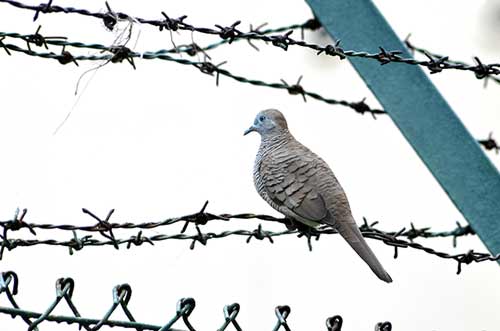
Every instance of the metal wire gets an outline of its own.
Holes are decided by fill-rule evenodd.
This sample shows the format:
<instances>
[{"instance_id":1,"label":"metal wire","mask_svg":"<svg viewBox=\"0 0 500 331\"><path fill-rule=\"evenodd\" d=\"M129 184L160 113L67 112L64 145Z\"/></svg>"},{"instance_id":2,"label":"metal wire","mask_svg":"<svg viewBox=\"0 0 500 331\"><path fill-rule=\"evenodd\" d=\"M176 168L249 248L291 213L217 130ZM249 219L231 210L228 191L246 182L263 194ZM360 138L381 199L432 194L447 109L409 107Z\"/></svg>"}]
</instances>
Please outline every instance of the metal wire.
<instances>
[{"instance_id":1,"label":"metal wire","mask_svg":"<svg viewBox=\"0 0 500 331\"><path fill-rule=\"evenodd\" d=\"M67 247L71 255L87 246L99 247L104 246L114 246L117 250L121 246L125 246L129 249L133 246L140 246L145 243L152 245L157 242L169 240L190 240L190 248L194 249L197 242L205 246L209 240L231 237L245 237L247 244L254 238L260 240L266 239L271 243L275 243L273 238L290 235L307 238L308 249L312 250L312 239L319 240L321 235L328 235L337 233L334 229L324 226L315 229L309 228L288 219L247 213L243 214L214 214L205 212L208 200L199 212L181 217L167 219L159 222L129 223L111 223L110 219L113 214L114 210L110 210L104 219L85 209L81 211L97 222L92 225L84 225L80 226L70 225L43 224L29 223L24 220L28 210L17 211L13 219L0 222L0 226L3 230L0 236L0 260L6 249L10 251L19 247L32 247L41 245ZM398 231L385 231L375 228L378 222L369 223L365 218L364 223L360 228L364 237L380 241L387 245L394 247L394 258L398 257L398 248L412 248L445 259L450 259L457 262L457 274L461 273L462 265L474 262L493 261L500 260L500 254L493 256L489 254L475 252L471 250L466 253L452 254L437 251L412 241L418 238L452 237L454 247L458 237L475 234L471 226L461 226L457 221L457 227L451 231L433 232L428 228L417 228L412 224L408 230L404 228ZM255 230L230 230L217 233L211 232L203 232L201 226L206 225L213 220L228 221L232 219L256 219L269 222L280 223L286 226L286 230L280 231L265 230L260 223ZM37 230L62 231L72 231L72 238L68 240L44 239L32 239L10 238L8 234L23 229L28 229L33 236L37 236ZM143 234L143 230L170 226L180 222L185 222L182 229L179 233L159 234L148 236ZM134 230L134 234L125 238L116 238L113 230ZM103 238L95 238L91 235L78 235L78 232L99 233ZM189 234L185 233L190 224L195 224L195 233Z\"/></svg>"},{"instance_id":2,"label":"metal wire","mask_svg":"<svg viewBox=\"0 0 500 331\"><path fill-rule=\"evenodd\" d=\"M393 62L426 67L432 73L438 73L448 69L467 71L473 72L477 79L483 79L500 74L500 63L484 64L476 57L476 66L456 61L448 61L448 57L435 57L428 53L428 61L421 61L400 56L402 50L387 50L381 47L379 53L370 53L361 51L347 50L342 49L338 41L334 44L322 46L291 38L292 30L282 34L266 35L252 29L248 32L243 32L237 29L240 20L229 26L215 25L216 29L203 27L197 27L185 22L186 16L182 16L176 19L169 17L166 13L162 12L164 19L145 19L112 10L108 3L106 3L108 11L104 13L99 13L77 8L52 5L52 1L38 5L28 5L14 0L0 0L15 7L35 11L34 21L38 19L40 13L58 13L77 14L100 19L108 29L112 30L119 20L124 20L154 26L162 30L175 31L182 30L217 36L231 44L235 39L258 40L267 42L286 51L289 46L299 46L313 50L320 54L324 54L342 59L346 57L356 57L374 60L383 65ZM313 20L311 24L315 29L319 28L317 21Z\"/></svg>"},{"instance_id":3,"label":"metal wire","mask_svg":"<svg viewBox=\"0 0 500 331\"><path fill-rule=\"evenodd\" d=\"M181 331L181 329L173 328L181 320L188 331L196 331L189 318L196 306L194 298L184 298L178 301L175 312L167 323L161 326L143 323L136 321L129 308L132 292L131 286L127 284L121 284L114 287L112 294L112 303L101 319L83 318L72 298L75 287L75 281L71 278L59 278L56 282L56 295L54 300L43 313L39 313L21 309L15 298L19 289L19 282L17 274L12 271L0 272L0 297L4 292L12 307L6 307L0 306L0 314L9 315L13 318L20 317L28 326L28 331L35 330L41 323L48 322L75 324L88 331L98 331L102 326L117 327L127 329L165 331ZM240 311L240 306L237 302L226 306L223 310L224 318L222 324L217 330L221 331L228 330L233 328L238 331L243 331L237 321L237 317ZM288 331L292 330L287 320L291 312L290 306L276 306L275 311L277 321L272 331L284 330ZM342 323L342 316L336 315L326 319L326 331L341 331ZM66 302L74 316L51 315L55 309L62 301ZM128 320L115 320L109 319L119 306L122 309ZM387 324L385 329L377 329L381 323L376 324L376 330L390 331L390 322L383 322Z\"/></svg>"}]
</instances>

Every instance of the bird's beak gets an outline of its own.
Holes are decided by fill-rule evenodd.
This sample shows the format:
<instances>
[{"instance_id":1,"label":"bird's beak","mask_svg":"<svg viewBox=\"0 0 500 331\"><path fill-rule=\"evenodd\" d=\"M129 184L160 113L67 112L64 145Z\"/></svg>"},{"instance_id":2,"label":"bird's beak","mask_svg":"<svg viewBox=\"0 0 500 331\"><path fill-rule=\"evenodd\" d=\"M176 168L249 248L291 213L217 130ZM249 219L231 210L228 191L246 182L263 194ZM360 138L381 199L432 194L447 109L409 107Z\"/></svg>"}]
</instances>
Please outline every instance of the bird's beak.
<instances>
[{"instance_id":1,"label":"bird's beak","mask_svg":"<svg viewBox=\"0 0 500 331\"><path fill-rule=\"evenodd\" d=\"M245 129L244 135L246 135L251 132L256 131L256 128L252 125L251 127L246 130Z\"/></svg>"}]
</instances>

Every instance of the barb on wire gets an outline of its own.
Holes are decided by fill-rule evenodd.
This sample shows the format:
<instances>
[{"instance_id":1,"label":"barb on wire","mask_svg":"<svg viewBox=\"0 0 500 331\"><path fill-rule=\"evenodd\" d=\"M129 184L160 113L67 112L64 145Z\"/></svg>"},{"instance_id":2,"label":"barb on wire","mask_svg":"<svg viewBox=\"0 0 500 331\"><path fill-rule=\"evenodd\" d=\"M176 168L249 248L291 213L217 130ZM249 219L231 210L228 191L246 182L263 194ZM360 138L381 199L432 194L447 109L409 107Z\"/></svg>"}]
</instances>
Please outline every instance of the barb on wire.
<instances>
[{"instance_id":1,"label":"barb on wire","mask_svg":"<svg viewBox=\"0 0 500 331\"><path fill-rule=\"evenodd\" d=\"M323 53L327 55L341 58L346 57L358 57L377 61L383 65L391 62L422 66L428 68L431 73L441 72L446 69L460 70L473 72L476 78L486 80L491 78L498 82L498 77L492 77L500 74L500 63L485 64L476 57L475 59L476 65L472 65L456 61L449 61L447 57L436 57L427 52L428 60L424 61L401 57L400 50L385 50L381 44L380 52L372 53L361 51L339 49L338 45L330 45L322 46L291 38L293 30L280 34L267 35L252 29L248 32L243 32L236 29L236 25L227 27L220 25L213 28L197 27L186 22L186 16L182 16L181 19L174 20L164 13L165 20L144 19L119 12L111 11L108 4L108 13L99 13L77 8L43 4L37 5L29 5L13 0L0 0L0 1L22 9L46 13L71 13L96 18L104 21L105 26L108 19L115 23L117 19L130 20L160 28L168 28L173 24L176 30L181 30L217 36L231 44L234 40L241 39L252 41L258 40L267 42L286 51L291 46L297 46L313 50L318 54ZM309 24L302 25L302 29L317 29L319 24L315 19ZM109 24L112 29L114 24Z\"/></svg>"},{"instance_id":2,"label":"barb on wire","mask_svg":"<svg viewBox=\"0 0 500 331\"><path fill-rule=\"evenodd\" d=\"M12 307L0 306L0 315L7 315L13 318L20 317L28 327L29 331L36 330L40 324L51 322L74 324L88 331L96 331L105 326L126 329L164 331L179 331L184 330L197 331L189 319L196 306L194 298L183 298L178 301L175 312L170 319L164 325L156 325L140 322L135 319L129 306L132 294L132 287L127 284L121 284L114 287L112 293L112 303L101 319L82 317L73 298L75 283L72 278L61 278L56 281L56 289L55 298L43 313L39 313L22 309L16 301L19 289L19 282L17 274L11 270L6 272L0 272L0 297L5 296ZM223 308L224 319L221 325L217 330L222 331L233 329L243 331L236 319L241 309L239 303L232 303ZM292 331L287 319L291 312L290 306L284 305L275 307L276 324L272 330L277 331ZM327 318L326 325L326 331L341 331L342 323L342 316L337 315ZM73 314L72 316L52 314L64 299ZM120 306L128 320L114 320L110 318L119 306ZM385 331L390 331L390 322L376 323L376 330ZM184 323L184 329L178 329L179 319Z\"/></svg>"},{"instance_id":3,"label":"barb on wire","mask_svg":"<svg viewBox=\"0 0 500 331\"><path fill-rule=\"evenodd\" d=\"M493 133L491 131L487 139L483 140L478 140L478 143L482 146L487 150L490 151L490 150L494 150L496 154L498 154L500 149L500 146L493 137Z\"/></svg>"},{"instance_id":4,"label":"barb on wire","mask_svg":"<svg viewBox=\"0 0 500 331\"><path fill-rule=\"evenodd\" d=\"M68 39L65 37L52 36L50 37L45 37L40 34L41 25L39 25L35 33L33 34L27 35L22 38L22 39L26 41L27 47L30 52L31 50L31 46L29 45L33 44L39 47L40 47L44 46L47 50L48 48L47 41L52 39L55 40L61 40Z\"/></svg>"},{"instance_id":5,"label":"barb on wire","mask_svg":"<svg viewBox=\"0 0 500 331\"><path fill-rule=\"evenodd\" d=\"M26 213L25 209L21 218L15 217L11 220L0 222L3 233L0 237L0 260L5 249L10 250L20 247L32 247L41 245L67 247L71 255L87 246L101 247L111 245L117 249L123 244L129 249L133 246L140 246L145 243L152 244L168 240L190 240L190 248L194 250L197 242L205 246L210 240L231 237L244 237L247 244L254 238L261 241L267 239L272 245L276 237L295 235L306 238L309 249L312 250L312 239L319 240L322 235L337 234L337 231L327 226L321 226L317 228L310 228L286 218L277 218L267 215L258 215L249 213L241 214L214 214L206 212L207 201L199 212L181 217L167 219L159 222L129 223L111 223L110 218L114 210L110 211L105 219L101 219L87 209L83 209L84 214L88 215L98 223L91 225L64 225L29 223L24 220ZM403 228L398 231L384 231L375 227L379 222L368 223L365 217L360 229L364 237L380 241L389 246L394 247L394 258L398 258L399 248L413 248L443 259L449 259L457 262L457 275L461 272L462 265L474 262L493 261L500 260L500 253L495 256L484 253L475 252L471 250L466 253L452 254L437 251L414 241L418 238L452 237L455 247L457 238L468 235L476 235L470 226L462 226L457 221L457 227L450 231L433 232L428 228L416 228L412 222L410 229ZM260 223L255 230L229 230L217 233L202 231L202 226L207 224L211 221L218 220L227 222L232 219L255 219L285 225L286 229L281 231L264 230ZM49 230L72 231L72 238L67 240L45 239L39 239L35 230ZM143 234L143 230L173 225L177 223L184 223L182 229L179 233L157 234L149 236ZM11 238L7 234L27 228L35 238L31 239ZM113 230L134 230L134 234L124 238L116 238ZM105 240L95 238L91 235L79 236L77 232L98 232ZM195 224L195 233L185 234L189 224Z\"/></svg>"}]
</instances>

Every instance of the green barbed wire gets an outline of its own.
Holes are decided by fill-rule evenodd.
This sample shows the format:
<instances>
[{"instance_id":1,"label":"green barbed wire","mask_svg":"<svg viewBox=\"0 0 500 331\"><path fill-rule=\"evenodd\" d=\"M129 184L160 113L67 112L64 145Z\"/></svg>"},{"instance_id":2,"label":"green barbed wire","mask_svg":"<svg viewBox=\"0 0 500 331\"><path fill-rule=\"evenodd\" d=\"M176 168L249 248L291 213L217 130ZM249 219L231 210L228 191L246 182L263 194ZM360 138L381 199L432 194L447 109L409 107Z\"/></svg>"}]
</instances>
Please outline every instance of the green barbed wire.
<instances>
[{"instance_id":1,"label":"green barbed wire","mask_svg":"<svg viewBox=\"0 0 500 331\"><path fill-rule=\"evenodd\" d=\"M433 57L428 54L428 61L421 61L410 58L401 57L401 50L387 50L381 47L379 53L370 53L362 51L345 50L340 46L339 41L333 44L322 46L291 38L292 30L282 34L265 35L256 30L243 32L236 28L242 21L237 21L229 26L215 25L216 28L198 27L185 22L186 15L176 18L169 17L165 12L160 12L165 19L145 19L112 10L106 1L107 12L93 12L83 9L53 5L51 1L37 5L29 5L13 0L0 0L0 2L6 3L18 8L35 11L34 21L38 19L40 13L57 13L76 14L100 19L109 30L113 30L118 21L136 22L153 26L170 32L172 39L172 32L181 30L216 36L230 44L236 39L259 40L267 42L286 51L291 46L297 46L313 50L318 54L322 54L343 59L347 57L357 57L376 61L383 65L393 62L426 67L432 73L438 73L450 69L473 72L477 79L484 79L491 76L500 74L500 63L484 64L476 57L476 66L456 61L448 61L448 57ZM314 19L307 22L313 22L311 29L318 29L321 25Z\"/></svg>"},{"instance_id":2,"label":"green barbed wire","mask_svg":"<svg viewBox=\"0 0 500 331\"><path fill-rule=\"evenodd\" d=\"M135 52L122 45L114 46L107 46L100 44L67 41L65 37L44 37L39 34L40 26L34 34L22 34L11 32L0 32L0 46L11 56L11 51L23 53L30 56L56 60L62 64L74 63L78 66L78 61L104 61L104 64L111 63L120 63L125 60L131 64L134 69L136 68L134 59L163 60L195 67L202 73L216 77L216 85L219 86L219 75L225 76L240 82L258 86L287 90L290 95L301 95L305 102L307 96L326 103L348 107L361 114L369 113L376 119L375 115L387 114L383 110L373 109L365 103L365 99L355 102L326 98L315 92L306 91L300 83L303 76L300 76L296 84L289 84L283 80L279 83L271 83L236 75L220 67L225 62L215 65L209 61L209 57L205 51L230 43L230 40L223 40L205 47L201 47L194 43L190 45L182 45L169 49L162 49L155 51ZM487 150L498 152L498 145L490 133L488 139L476 140L480 145ZM205 53L205 61L193 61L172 56L172 55L184 52L192 56L200 52ZM62 51L58 54L51 52L38 52L31 49L30 45L43 46L48 50L48 45L62 46ZM75 56L66 49L67 47L99 51L100 55L81 55ZM263 30L258 33L273 33L291 28L296 29L311 25L307 22L303 24L297 24L279 28ZM12 38L26 41L27 49L11 44L4 43L5 38ZM426 50L413 46L407 38L406 43L410 49L428 54Z\"/></svg>"},{"instance_id":3,"label":"green barbed wire","mask_svg":"<svg viewBox=\"0 0 500 331\"><path fill-rule=\"evenodd\" d=\"M309 250L312 250L312 239L319 240L321 235L338 234L334 229L324 226L315 229L307 227L288 219L248 213L242 214L214 214L205 212L207 201L199 212L181 217L167 219L159 222L127 223L111 223L110 219L114 212L112 208L105 218L101 218L86 209L81 210L98 223L88 226L27 223L24 219L28 210L17 211L13 219L6 221L0 222L0 227L4 229L0 237L0 260L6 248L9 251L19 247L31 247L41 245L67 247L71 255L87 246L101 247L106 246L112 246L117 249L121 246L125 246L129 249L133 246L140 246L146 243L150 245L167 240L190 240L190 248L194 249L197 242L205 246L209 240L231 237L244 237L248 244L252 238L259 240L267 240L273 244L276 237L295 235L306 238ZM458 263L457 274L460 274L462 265L473 262L494 261L500 260L500 253L495 256L484 253L478 253L471 250L466 253L452 254L437 251L413 241L418 238L452 237L454 248L458 237L476 234L470 226L461 226L457 221L457 227L450 231L433 232L428 228L416 228L412 223L410 229L404 228L398 231L385 231L375 228L378 222L369 223L364 217L364 223L359 228L364 237L380 241L394 248L394 258L398 257L398 248L412 248L445 259L452 259ZM218 233L210 232L203 232L201 226L215 220L228 221L232 219L256 219L285 225L287 230L279 231L264 230L261 223L255 230L240 229L223 231ZM55 230L72 232L72 239L67 240L45 239L31 239L9 238L9 232L28 229L32 235L37 236L37 230ZM143 230L151 229L173 225L180 222L185 224L179 233L158 234L149 236L143 234ZM113 230L140 230L136 233L126 238L116 238ZM81 232L98 232L105 240L95 238L91 235L77 235ZM192 234L185 233L190 224L194 224L196 233Z\"/></svg>"},{"instance_id":4,"label":"green barbed wire","mask_svg":"<svg viewBox=\"0 0 500 331\"><path fill-rule=\"evenodd\" d=\"M99 44L87 44L79 42L73 42L62 39L40 39L37 46L48 45L63 46L63 50L58 54L51 52L38 52L33 50L29 47L25 48L12 44L5 43L2 38L14 38L24 40L29 46L33 41L34 35L25 35L17 33L12 33L0 32L0 45L8 54L11 51L23 53L30 56L56 60L63 64L73 63L78 64L78 61L105 61L109 63L120 63L126 60L136 69L134 59L159 60L163 60L195 67L203 73L208 75L215 76L217 87L219 84L219 76L225 76L242 83L278 89L282 89L287 91L293 95L301 95L306 102L306 96L324 102L328 104L344 106L352 109L361 114L369 113L374 117L379 114L385 114L384 110L374 109L370 108L363 100L356 102L352 102L324 97L318 93L307 91L300 85L302 75L296 84L288 84L283 80L279 83L271 83L236 75L227 70L219 67L224 63L215 65L207 59L204 61L192 61L187 59L174 57L168 54L175 53L170 49L162 49L157 51L135 52L124 46L106 46ZM65 49L68 47L90 49L108 53L107 54L93 55L81 55L75 56Z\"/></svg>"}]
</instances>

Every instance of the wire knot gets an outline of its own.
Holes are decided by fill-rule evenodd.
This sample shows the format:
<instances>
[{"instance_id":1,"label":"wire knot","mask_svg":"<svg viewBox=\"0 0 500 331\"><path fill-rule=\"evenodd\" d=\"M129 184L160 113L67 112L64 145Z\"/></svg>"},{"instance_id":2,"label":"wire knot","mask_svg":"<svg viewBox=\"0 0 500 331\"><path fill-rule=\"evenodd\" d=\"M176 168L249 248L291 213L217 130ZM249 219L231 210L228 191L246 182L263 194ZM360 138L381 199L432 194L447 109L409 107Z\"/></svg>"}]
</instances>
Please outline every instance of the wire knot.
<instances>
[{"instance_id":1,"label":"wire knot","mask_svg":"<svg viewBox=\"0 0 500 331\"><path fill-rule=\"evenodd\" d=\"M51 6L53 1L54 0L49 0L48 3L42 4L39 5L38 8L35 13L33 20L35 22L38 18L40 13L49 13L53 11Z\"/></svg>"},{"instance_id":2,"label":"wire knot","mask_svg":"<svg viewBox=\"0 0 500 331\"><path fill-rule=\"evenodd\" d=\"M110 217L111 217L114 212L114 209L111 209L104 220L101 219L94 214L88 210L84 208L82 208L82 212L86 214L87 214L99 222L94 226L98 230L101 235L110 240L113 245L116 249L119 249L118 242L115 238L113 231L113 226L109 222ZM105 232L109 232L109 234L107 233Z\"/></svg>"},{"instance_id":3,"label":"wire knot","mask_svg":"<svg viewBox=\"0 0 500 331\"><path fill-rule=\"evenodd\" d=\"M109 52L113 53L113 57L109 60L113 63L120 63L124 60L127 60L135 70L136 68L133 58L133 53L128 47L121 45L117 46L113 46L108 49Z\"/></svg>"},{"instance_id":4,"label":"wire knot","mask_svg":"<svg viewBox=\"0 0 500 331\"><path fill-rule=\"evenodd\" d=\"M76 66L80 66L79 65L74 57L70 52L65 50L65 47L67 46L64 46L62 51L60 55L57 58L58 62L63 65L65 65L71 62L75 63Z\"/></svg>"},{"instance_id":5,"label":"wire knot","mask_svg":"<svg viewBox=\"0 0 500 331\"><path fill-rule=\"evenodd\" d=\"M272 36L270 37L273 45L282 49L286 51L288 50L289 43L290 39L289 37L293 32L293 30L291 30L289 31L283 35L278 35Z\"/></svg>"},{"instance_id":6,"label":"wire knot","mask_svg":"<svg viewBox=\"0 0 500 331\"><path fill-rule=\"evenodd\" d=\"M203 73L208 75L213 76L214 72L216 73L216 86L220 85L219 84L219 75L220 69L218 68L228 62L224 61L216 65L208 61L205 61L200 63L196 63L195 66Z\"/></svg>"},{"instance_id":7,"label":"wire knot","mask_svg":"<svg viewBox=\"0 0 500 331\"><path fill-rule=\"evenodd\" d=\"M129 16L122 14L121 17L114 12L107 1L105 1L105 4L107 8L108 12L102 17L103 23L108 30L113 31L115 26L118 22L118 18L126 19Z\"/></svg>"},{"instance_id":8,"label":"wire knot","mask_svg":"<svg viewBox=\"0 0 500 331\"><path fill-rule=\"evenodd\" d=\"M389 63L395 59L399 58L397 57L403 52L399 51L386 51L384 48L380 47L379 48L380 52L377 54L376 58L381 64L382 65Z\"/></svg>"},{"instance_id":9,"label":"wire knot","mask_svg":"<svg viewBox=\"0 0 500 331\"><path fill-rule=\"evenodd\" d=\"M17 208L13 219L1 225L3 226L5 230L17 231L23 228L28 228L31 233L36 236L36 233L34 229L31 225L24 221L24 219L27 213L27 209L26 208L21 211Z\"/></svg>"},{"instance_id":10,"label":"wire knot","mask_svg":"<svg viewBox=\"0 0 500 331\"><path fill-rule=\"evenodd\" d=\"M195 55L201 52L203 52L203 50L200 46L195 43L192 43L192 44L185 46L184 52L185 51L188 55L192 56L196 56Z\"/></svg>"},{"instance_id":11,"label":"wire knot","mask_svg":"<svg viewBox=\"0 0 500 331\"><path fill-rule=\"evenodd\" d=\"M93 236L89 235L85 236L79 239L75 230L72 230L73 234L73 238L69 241L68 245L69 249L69 254L73 256L73 250L79 251L80 250L84 247L86 243Z\"/></svg>"},{"instance_id":12,"label":"wire knot","mask_svg":"<svg viewBox=\"0 0 500 331\"><path fill-rule=\"evenodd\" d=\"M228 27L224 27L219 25L214 25L220 30L219 35L223 40L229 39L229 44L231 44L234 40L240 33L236 28L241 22L242 21L237 21Z\"/></svg>"},{"instance_id":13,"label":"wire knot","mask_svg":"<svg viewBox=\"0 0 500 331\"><path fill-rule=\"evenodd\" d=\"M324 52L326 55L333 56L337 56L342 60L346 58L343 48L340 47L340 40L339 40L334 44L327 45L324 49L322 49L316 53L319 55Z\"/></svg>"},{"instance_id":14,"label":"wire knot","mask_svg":"<svg viewBox=\"0 0 500 331\"><path fill-rule=\"evenodd\" d=\"M39 47L44 46L48 50L48 46L46 41L50 39L62 39L64 40L68 38L64 37L60 37L56 36L45 37L40 34L41 25L39 25L35 33L33 34L22 37L21 38L26 41L28 50L32 52L30 44L33 44Z\"/></svg>"},{"instance_id":15,"label":"wire knot","mask_svg":"<svg viewBox=\"0 0 500 331\"><path fill-rule=\"evenodd\" d=\"M302 74L298 79L296 83L292 85L289 85L285 80L281 79L281 81L284 85L284 86L287 90L289 94L294 95L302 95L304 102L307 102L306 97L306 93L304 89L300 84L301 81L303 77Z\"/></svg>"},{"instance_id":16,"label":"wire knot","mask_svg":"<svg viewBox=\"0 0 500 331\"><path fill-rule=\"evenodd\" d=\"M476 260L476 258L475 254L473 250L469 250L468 252L457 257L458 266L457 270L457 274L460 274L461 272L461 265L464 263L468 265Z\"/></svg>"},{"instance_id":17,"label":"wire knot","mask_svg":"<svg viewBox=\"0 0 500 331\"><path fill-rule=\"evenodd\" d=\"M453 247L457 247L457 239L458 237L470 234L475 234L475 232L470 225L466 225L464 228L457 220L456 225L457 223L457 227L453 232Z\"/></svg>"},{"instance_id":18,"label":"wire knot","mask_svg":"<svg viewBox=\"0 0 500 331\"><path fill-rule=\"evenodd\" d=\"M419 237L423 237L427 235L428 233L429 227L423 228L418 229L417 227L416 229L414 225L411 221L411 229L406 232L406 234L407 238L411 241L416 238Z\"/></svg>"},{"instance_id":19,"label":"wire knot","mask_svg":"<svg viewBox=\"0 0 500 331\"><path fill-rule=\"evenodd\" d=\"M500 147L497 143L495 139L493 138L493 134L491 131L487 139L485 140L479 140L478 142L487 150L495 150L496 154L498 154Z\"/></svg>"},{"instance_id":20,"label":"wire knot","mask_svg":"<svg viewBox=\"0 0 500 331\"><path fill-rule=\"evenodd\" d=\"M154 246L154 244L152 240L146 237L143 237L142 235L142 231L143 230L139 231L137 236L132 236L128 242L127 245L127 249L131 249L130 248L132 245L139 246L146 242L153 246Z\"/></svg>"},{"instance_id":21,"label":"wire knot","mask_svg":"<svg viewBox=\"0 0 500 331\"><path fill-rule=\"evenodd\" d=\"M488 78L491 73L491 69L492 69L491 65L486 65L482 63L478 57L474 57L474 59L477 64L477 65L474 69L475 77L478 79Z\"/></svg>"},{"instance_id":22,"label":"wire knot","mask_svg":"<svg viewBox=\"0 0 500 331\"><path fill-rule=\"evenodd\" d=\"M274 242L269 232L262 229L262 225L260 223L257 228L258 229L253 230L251 234L248 237L246 241L248 243L250 242L252 238L256 238L258 240L263 240L267 238L271 243L275 243Z\"/></svg>"},{"instance_id":23,"label":"wire knot","mask_svg":"<svg viewBox=\"0 0 500 331\"><path fill-rule=\"evenodd\" d=\"M378 224L380 222L376 221L369 224L367 218L365 217L363 217L363 224L359 227L361 232L368 231L373 231L375 230L374 226Z\"/></svg>"},{"instance_id":24,"label":"wire knot","mask_svg":"<svg viewBox=\"0 0 500 331\"><path fill-rule=\"evenodd\" d=\"M436 59L430 54L426 51L423 51L425 55L429 60L427 63L427 67L430 71L431 74L439 73L440 72L444 69L449 58L448 56L440 57Z\"/></svg>"},{"instance_id":25,"label":"wire knot","mask_svg":"<svg viewBox=\"0 0 500 331\"><path fill-rule=\"evenodd\" d=\"M193 237L192 244L191 242L190 248L192 251L195 247L195 244L197 241L201 243L202 245L206 246L208 239L210 239L210 236L211 235L202 233L198 225L196 225L196 227L197 235Z\"/></svg>"},{"instance_id":26,"label":"wire knot","mask_svg":"<svg viewBox=\"0 0 500 331\"><path fill-rule=\"evenodd\" d=\"M162 31L164 29L172 31L177 31L179 28L182 23L183 25L183 20L187 18L187 15L184 15L176 19L172 18L171 18L164 12L162 12L162 16L163 15L165 19L159 24L159 30Z\"/></svg>"},{"instance_id":27,"label":"wire knot","mask_svg":"<svg viewBox=\"0 0 500 331\"><path fill-rule=\"evenodd\" d=\"M366 112L371 114L374 119L376 119L375 113L376 114L380 114L385 113L384 111L380 110L374 110L369 107L365 102L366 98L364 98L361 100L362 101L349 103L349 106L353 109L358 113L362 115Z\"/></svg>"}]
</instances>

